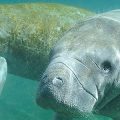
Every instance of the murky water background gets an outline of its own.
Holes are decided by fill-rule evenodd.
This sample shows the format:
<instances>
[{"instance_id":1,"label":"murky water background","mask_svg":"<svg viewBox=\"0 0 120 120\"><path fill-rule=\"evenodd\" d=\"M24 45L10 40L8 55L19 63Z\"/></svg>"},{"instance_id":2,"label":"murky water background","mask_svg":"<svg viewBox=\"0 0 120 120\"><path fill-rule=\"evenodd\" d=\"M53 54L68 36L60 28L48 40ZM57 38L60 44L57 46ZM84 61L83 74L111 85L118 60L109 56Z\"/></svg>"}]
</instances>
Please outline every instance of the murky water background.
<instances>
[{"instance_id":1,"label":"murky water background","mask_svg":"<svg viewBox=\"0 0 120 120\"><path fill-rule=\"evenodd\" d=\"M27 79L13 75L9 74L7 78L7 80L2 94L0 98L0 120L52 120L53 114L53 112L44 110L37 106L35 102L35 97L37 85L37 82L32 80Z\"/></svg>"},{"instance_id":2,"label":"murky water background","mask_svg":"<svg viewBox=\"0 0 120 120\"><path fill-rule=\"evenodd\" d=\"M0 97L0 120L52 120L54 116L54 114L53 112L49 110L45 110L37 106L35 102L35 98L37 86L38 82L28 79L27 79L17 76L10 74L8 74L8 75L4 89L2 94ZM18 3L25 2L53 2L67 4L75 6L79 6L92 10L96 12L101 12L116 8L120 8L120 1L118 0L102 1L104 0L98 1L100 0L72 0L74 1L66 0L16 0L0 0L0 3L13 3L20 2ZM94 116L94 118L90 118L82 119L83 120L110 120L112 119L101 116Z\"/></svg>"}]
</instances>

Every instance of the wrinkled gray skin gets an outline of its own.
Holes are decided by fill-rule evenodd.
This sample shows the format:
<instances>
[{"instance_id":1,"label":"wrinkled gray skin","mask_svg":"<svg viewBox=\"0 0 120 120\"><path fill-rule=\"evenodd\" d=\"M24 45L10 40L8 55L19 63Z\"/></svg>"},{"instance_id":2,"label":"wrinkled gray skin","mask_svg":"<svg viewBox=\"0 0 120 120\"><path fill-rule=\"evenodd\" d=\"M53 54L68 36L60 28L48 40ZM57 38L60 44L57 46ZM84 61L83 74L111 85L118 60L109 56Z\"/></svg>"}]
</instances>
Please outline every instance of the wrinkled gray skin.
<instances>
[{"instance_id":1,"label":"wrinkled gray skin","mask_svg":"<svg viewBox=\"0 0 120 120\"><path fill-rule=\"evenodd\" d=\"M75 117L81 116L85 116L89 115L93 113L102 114L111 117L115 119L120 119L120 110L118 110L116 114L116 109L112 108L105 111L105 107L109 105L110 107L110 102L116 99L120 94L120 10L116 10L97 15L77 25L73 28L64 34L60 41L56 44L51 53L50 63L47 68L40 82L37 94L37 98L36 100L39 105L44 108L48 108L53 109L56 113L56 120L71 120ZM101 111L104 109L102 113ZM115 113L112 115L110 114Z\"/></svg>"},{"instance_id":2,"label":"wrinkled gray skin","mask_svg":"<svg viewBox=\"0 0 120 120\"><path fill-rule=\"evenodd\" d=\"M6 79L7 73L7 64L6 60L2 57L0 57L0 96Z\"/></svg>"}]
</instances>

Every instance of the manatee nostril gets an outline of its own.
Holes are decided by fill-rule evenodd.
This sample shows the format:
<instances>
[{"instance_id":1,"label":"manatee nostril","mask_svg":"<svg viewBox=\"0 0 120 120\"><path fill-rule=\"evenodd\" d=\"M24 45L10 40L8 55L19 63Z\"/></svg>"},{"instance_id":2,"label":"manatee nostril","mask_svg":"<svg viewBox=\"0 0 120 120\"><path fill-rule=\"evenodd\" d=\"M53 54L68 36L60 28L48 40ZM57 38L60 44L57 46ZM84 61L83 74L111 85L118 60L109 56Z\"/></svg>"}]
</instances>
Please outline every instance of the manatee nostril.
<instances>
[{"instance_id":1,"label":"manatee nostril","mask_svg":"<svg viewBox=\"0 0 120 120\"><path fill-rule=\"evenodd\" d=\"M57 79L62 81L62 78L60 77L56 77Z\"/></svg>"},{"instance_id":2,"label":"manatee nostril","mask_svg":"<svg viewBox=\"0 0 120 120\"><path fill-rule=\"evenodd\" d=\"M58 86L56 87L61 87L63 84L63 79L60 77L55 77L52 81L53 85Z\"/></svg>"}]
</instances>

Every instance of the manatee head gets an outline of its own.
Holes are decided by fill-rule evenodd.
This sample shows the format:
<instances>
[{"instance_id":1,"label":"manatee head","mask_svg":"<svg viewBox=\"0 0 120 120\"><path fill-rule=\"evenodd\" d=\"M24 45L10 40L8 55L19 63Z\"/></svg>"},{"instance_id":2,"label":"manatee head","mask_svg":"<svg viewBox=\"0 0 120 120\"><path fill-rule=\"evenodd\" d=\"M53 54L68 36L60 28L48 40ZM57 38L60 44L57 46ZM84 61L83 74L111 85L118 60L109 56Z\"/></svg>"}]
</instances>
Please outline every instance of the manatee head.
<instances>
[{"instance_id":1,"label":"manatee head","mask_svg":"<svg viewBox=\"0 0 120 120\"><path fill-rule=\"evenodd\" d=\"M37 98L36 100L39 105L44 108L49 108L60 114L73 116L80 115L87 113L94 113L98 112L109 102L113 99L120 94L120 25L118 13L120 17L120 10L112 11L105 13L97 15L77 25L73 28L66 32L64 35L54 47L50 55L51 57L50 62L40 81L40 82L37 94Z\"/></svg>"},{"instance_id":2,"label":"manatee head","mask_svg":"<svg viewBox=\"0 0 120 120\"><path fill-rule=\"evenodd\" d=\"M7 73L7 65L6 60L2 57L0 57L0 95L1 93L6 79Z\"/></svg>"}]
</instances>

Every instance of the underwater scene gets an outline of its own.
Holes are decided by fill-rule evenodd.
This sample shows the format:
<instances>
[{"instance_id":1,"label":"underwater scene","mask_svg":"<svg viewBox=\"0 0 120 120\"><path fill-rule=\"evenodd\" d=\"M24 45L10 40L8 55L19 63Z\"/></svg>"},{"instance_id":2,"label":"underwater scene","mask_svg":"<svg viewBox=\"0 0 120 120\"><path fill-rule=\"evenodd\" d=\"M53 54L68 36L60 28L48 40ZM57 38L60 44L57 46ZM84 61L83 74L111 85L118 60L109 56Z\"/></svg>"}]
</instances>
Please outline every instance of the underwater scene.
<instances>
[{"instance_id":1,"label":"underwater scene","mask_svg":"<svg viewBox=\"0 0 120 120\"><path fill-rule=\"evenodd\" d=\"M120 59L119 47L120 29L120 9L120 0L109 0L111 1L97 0L0 0L0 74L0 120L120 120L120 81L119 77ZM115 9L115 11L110 11Z\"/></svg>"}]
</instances>

